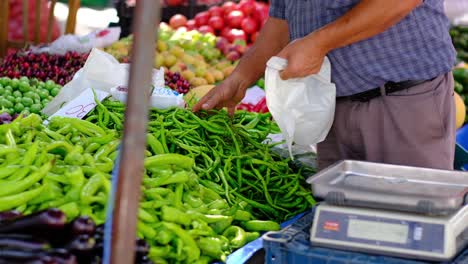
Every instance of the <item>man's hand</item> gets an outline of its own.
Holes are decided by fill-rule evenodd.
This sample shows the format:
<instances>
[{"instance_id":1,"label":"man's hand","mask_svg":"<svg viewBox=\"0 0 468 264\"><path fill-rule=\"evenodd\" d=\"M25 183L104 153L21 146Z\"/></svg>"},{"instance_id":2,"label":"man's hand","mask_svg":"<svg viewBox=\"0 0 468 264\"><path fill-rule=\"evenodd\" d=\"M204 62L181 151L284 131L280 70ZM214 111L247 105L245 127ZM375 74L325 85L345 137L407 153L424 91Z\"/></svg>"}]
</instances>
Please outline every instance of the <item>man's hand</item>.
<instances>
[{"instance_id":1,"label":"man's hand","mask_svg":"<svg viewBox=\"0 0 468 264\"><path fill-rule=\"evenodd\" d=\"M238 103L244 98L246 91L242 86L240 82L235 77L231 77L226 80L214 88L206 95L194 106L192 110L196 112L200 110L220 109L226 106L230 115L233 114Z\"/></svg>"},{"instance_id":2,"label":"man's hand","mask_svg":"<svg viewBox=\"0 0 468 264\"><path fill-rule=\"evenodd\" d=\"M284 80L295 78L302 78L313 74L317 74L320 70L325 57L328 51L325 47L320 46L320 42L316 39L312 33L308 36L294 41L285 47L277 56L286 59L288 62L287 68L280 72L280 77Z\"/></svg>"}]
</instances>

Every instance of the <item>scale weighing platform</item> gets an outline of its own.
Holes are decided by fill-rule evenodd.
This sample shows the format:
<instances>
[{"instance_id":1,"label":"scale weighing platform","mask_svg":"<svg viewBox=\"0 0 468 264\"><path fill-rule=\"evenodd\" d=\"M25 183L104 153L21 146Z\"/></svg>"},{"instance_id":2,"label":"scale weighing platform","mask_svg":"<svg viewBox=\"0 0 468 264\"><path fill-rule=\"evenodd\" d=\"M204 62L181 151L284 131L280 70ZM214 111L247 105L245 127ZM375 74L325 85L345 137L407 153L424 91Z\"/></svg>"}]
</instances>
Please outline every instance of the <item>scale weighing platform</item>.
<instances>
[{"instance_id":1,"label":"scale weighing platform","mask_svg":"<svg viewBox=\"0 0 468 264\"><path fill-rule=\"evenodd\" d=\"M449 261L468 246L468 172L448 171L352 161L343 161L312 176L307 182L311 184L314 196L326 200L317 206L310 234L311 245L368 253L431 261Z\"/></svg>"}]
</instances>

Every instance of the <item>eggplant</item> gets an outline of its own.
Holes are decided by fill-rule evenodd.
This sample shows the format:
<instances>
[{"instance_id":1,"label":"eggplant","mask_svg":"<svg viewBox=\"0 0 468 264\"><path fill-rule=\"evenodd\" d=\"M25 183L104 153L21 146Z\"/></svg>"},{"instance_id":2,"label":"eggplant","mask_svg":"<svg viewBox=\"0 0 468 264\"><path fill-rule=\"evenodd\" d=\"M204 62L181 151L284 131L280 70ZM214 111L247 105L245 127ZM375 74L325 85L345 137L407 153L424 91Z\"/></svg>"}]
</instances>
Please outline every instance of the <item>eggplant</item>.
<instances>
[{"instance_id":1,"label":"eggplant","mask_svg":"<svg viewBox=\"0 0 468 264\"><path fill-rule=\"evenodd\" d=\"M150 246L149 245L145 240L141 239L137 239L136 242L136 259L139 260L143 259L143 257L147 256L149 253Z\"/></svg>"},{"instance_id":2,"label":"eggplant","mask_svg":"<svg viewBox=\"0 0 468 264\"><path fill-rule=\"evenodd\" d=\"M50 244L46 241L32 236L31 235L19 234L4 234L0 236L0 248L14 248L30 250L44 250L50 248Z\"/></svg>"},{"instance_id":3,"label":"eggplant","mask_svg":"<svg viewBox=\"0 0 468 264\"><path fill-rule=\"evenodd\" d=\"M58 234L63 236L63 231L65 227L66 221L66 217L64 213L57 209L48 209L37 213L6 221L0 225L0 234L12 233L29 234L35 234L39 235L44 238L48 238Z\"/></svg>"},{"instance_id":4,"label":"eggplant","mask_svg":"<svg viewBox=\"0 0 468 264\"><path fill-rule=\"evenodd\" d=\"M98 225L95 230L95 233L98 234L104 235L104 232L105 228L104 224L100 224L102 225Z\"/></svg>"},{"instance_id":5,"label":"eggplant","mask_svg":"<svg viewBox=\"0 0 468 264\"><path fill-rule=\"evenodd\" d=\"M71 253L75 255L79 263L90 263L94 255L95 250L96 242L91 236L82 234L76 237L71 241L69 243L66 247L67 250Z\"/></svg>"},{"instance_id":6,"label":"eggplant","mask_svg":"<svg viewBox=\"0 0 468 264\"><path fill-rule=\"evenodd\" d=\"M12 262L19 261L24 261L22 262L34 260L41 256L44 252L45 251L39 250L29 250L14 248L0 248L0 259L3 259L8 260Z\"/></svg>"},{"instance_id":7,"label":"eggplant","mask_svg":"<svg viewBox=\"0 0 468 264\"><path fill-rule=\"evenodd\" d=\"M70 230L69 231L72 237L75 237L84 234L90 235L91 236L95 234L96 230L96 226L93 220L86 216L81 217L77 218L71 222L69 226Z\"/></svg>"},{"instance_id":8,"label":"eggplant","mask_svg":"<svg viewBox=\"0 0 468 264\"><path fill-rule=\"evenodd\" d=\"M3 221L7 221L15 219L22 216L22 213L18 211L13 210L11 211L6 211L0 212L0 223L1 225Z\"/></svg>"},{"instance_id":9,"label":"eggplant","mask_svg":"<svg viewBox=\"0 0 468 264\"><path fill-rule=\"evenodd\" d=\"M51 263L64 264L74 264L78 263L77 257L66 249L53 249L45 254L44 259L50 259Z\"/></svg>"}]
</instances>

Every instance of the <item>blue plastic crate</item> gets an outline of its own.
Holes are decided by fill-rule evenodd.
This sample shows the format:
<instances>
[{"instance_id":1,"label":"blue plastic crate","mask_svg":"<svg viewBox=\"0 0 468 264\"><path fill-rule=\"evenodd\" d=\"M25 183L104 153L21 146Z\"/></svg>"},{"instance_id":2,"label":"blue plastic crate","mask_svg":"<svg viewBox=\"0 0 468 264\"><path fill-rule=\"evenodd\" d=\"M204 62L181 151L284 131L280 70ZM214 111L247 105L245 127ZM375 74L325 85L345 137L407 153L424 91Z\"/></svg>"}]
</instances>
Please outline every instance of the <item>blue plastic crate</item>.
<instances>
[{"instance_id":1,"label":"blue plastic crate","mask_svg":"<svg viewBox=\"0 0 468 264\"><path fill-rule=\"evenodd\" d=\"M266 252L265 259L265 264L280 264L289 263L312 264L422 264L428 262L389 257L366 254L357 253L311 246L309 240L310 227L314 216L314 209L290 226L278 232L269 233L263 237L263 246ZM467 249L450 264L468 264L468 249ZM273 239L268 238L273 236Z\"/></svg>"}]
</instances>

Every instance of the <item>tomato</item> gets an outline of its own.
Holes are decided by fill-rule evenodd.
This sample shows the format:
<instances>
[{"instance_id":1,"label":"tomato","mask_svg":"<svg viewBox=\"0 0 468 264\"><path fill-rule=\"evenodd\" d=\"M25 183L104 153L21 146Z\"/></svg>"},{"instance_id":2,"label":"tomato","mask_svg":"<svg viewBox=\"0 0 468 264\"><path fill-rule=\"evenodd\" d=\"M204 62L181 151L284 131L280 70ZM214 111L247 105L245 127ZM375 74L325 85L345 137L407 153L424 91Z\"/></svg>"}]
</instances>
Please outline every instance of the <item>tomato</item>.
<instances>
[{"instance_id":1,"label":"tomato","mask_svg":"<svg viewBox=\"0 0 468 264\"><path fill-rule=\"evenodd\" d=\"M209 22L208 22L211 27L216 30L222 30L224 27L224 19L219 16L212 16L209 20Z\"/></svg>"},{"instance_id":2,"label":"tomato","mask_svg":"<svg viewBox=\"0 0 468 264\"><path fill-rule=\"evenodd\" d=\"M34 113L38 114L42 109L42 105L40 104L34 104L30 107L30 111L33 113Z\"/></svg>"},{"instance_id":3,"label":"tomato","mask_svg":"<svg viewBox=\"0 0 468 264\"><path fill-rule=\"evenodd\" d=\"M198 27L209 24L208 23L208 19L209 21L210 16L208 12L204 11L199 13L195 16L195 22Z\"/></svg>"},{"instance_id":4,"label":"tomato","mask_svg":"<svg viewBox=\"0 0 468 264\"><path fill-rule=\"evenodd\" d=\"M224 14L226 15L230 13L230 12L235 10L237 9L237 5L233 2L232 1L229 1L225 2L222 6L223 11L224 9Z\"/></svg>"},{"instance_id":5,"label":"tomato","mask_svg":"<svg viewBox=\"0 0 468 264\"><path fill-rule=\"evenodd\" d=\"M218 6L213 6L209 8L208 12L209 12L211 17L217 16L221 16L220 17L224 15L224 12L222 8Z\"/></svg>"},{"instance_id":6,"label":"tomato","mask_svg":"<svg viewBox=\"0 0 468 264\"><path fill-rule=\"evenodd\" d=\"M60 89L58 88L53 88L50 92L51 95L55 97L60 91Z\"/></svg>"},{"instance_id":7,"label":"tomato","mask_svg":"<svg viewBox=\"0 0 468 264\"><path fill-rule=\"evenodd\" d=\"M19 82L18 86L18 90L23 93L27 92L31 90L31 87L30 87L28 82L20 81L22 82Z\"/></svg>"},{"instance_id":8,"label":"tomato","mask_svg":"<svg viewBox=\"0 0 468 264\"><path fill-rule=\"evenodd\" d=\"M247 16L249 16L254 13L254 12L256 8L255 1L251 0L243 0L239 3L239 7L242 12Z\"/></svg>"},{"instance_id":9,"label":"tomato","mask_svg":"<svg viewBox=\"0 0 468 264\"><path fill-rule=\"evenodd\" d=\"M34 104L34 101L30 98L25 97L23 98L22 98L21 102L24 106L28 107Z\"/></svg>"},{"instance_id":10,"label":"tomato","mask_svg":"<svg viewBox=\"0 0 468 264\"><path fill-rule=\"evenodd\" d=\"M243 18L244 20L244 15L242 12L242 11L241 11L236 10L232 11L228 14L226 19L229 26L233 28L240 28Z\"/></svg>"},{"instance_id":11,"label":"tomato","mask_svg":"<svg viewBox=\"0 0 468 264\"><path fill-rule=\"evenodd\" d=\"M170 18L169 25L174 29L176 29L182 26L185 26L187 22L187 18L183 15L179 14L176 14Z\"/></svg>"},{"instance_id":12,"label":"tomato","mask_svg":"<svg viewBox=\"0 0 468 264\"><path fill-rule=\"evenodd\" d=\"M249 34L253 34L253 33L257 32L258 29L256 20L252 18L248 17L246 18L244 18L241 24L241 29L245 31L245 33Z\"/></svg>"},{"instance_id":13,"label":"tomato","mask_svg":"<svg viewBox=\"0 0 468 264\"><path fill-rule=\"evenodd\" d=\"M14 107L15 112L19 112L18 113L22 111L23 109L24 111L24 105L21 103L17 103Z\"/></svg>"},{"instance_id":14,"label":"tomato","mask_svg":"<svg viewBox=\"0 0 468 264\"><path fill-rule=\"evenodd\" d=\"M235 29L231 29L228 34L228 41L232 43L237 40L242 40L246 41L247 39L247 37L244 31L243 30Z\"/></svg>"},{"instance_id":15,"label":"tomato","mask_svg":"<svg viewBox=\"0 0 468 264\"><path fill-rule=\"evenodd\" d=\"M185 26L186 26L186 27L188 31L196 29L196 24L195 20L188 20Z\"/></svg>"}]
</instances>

